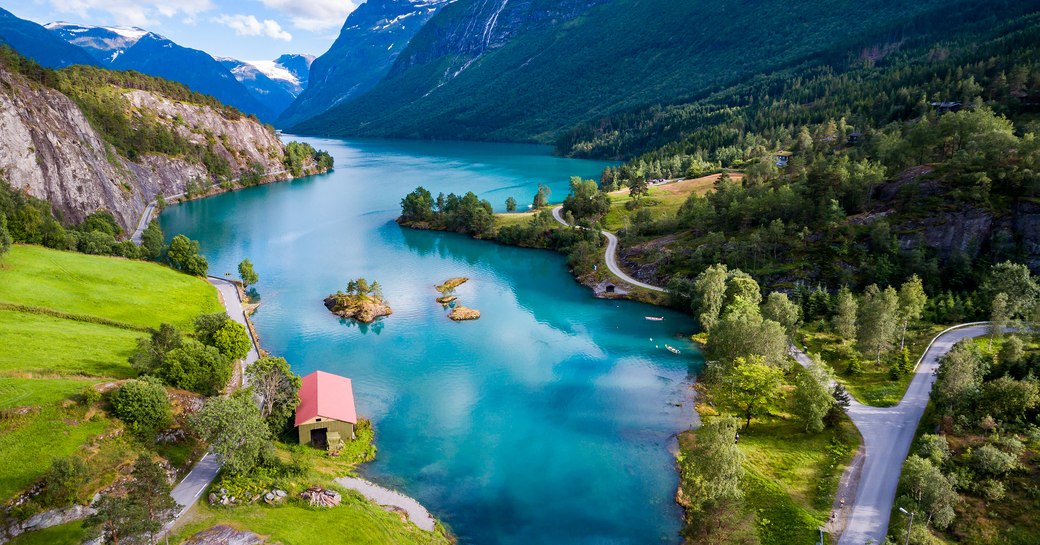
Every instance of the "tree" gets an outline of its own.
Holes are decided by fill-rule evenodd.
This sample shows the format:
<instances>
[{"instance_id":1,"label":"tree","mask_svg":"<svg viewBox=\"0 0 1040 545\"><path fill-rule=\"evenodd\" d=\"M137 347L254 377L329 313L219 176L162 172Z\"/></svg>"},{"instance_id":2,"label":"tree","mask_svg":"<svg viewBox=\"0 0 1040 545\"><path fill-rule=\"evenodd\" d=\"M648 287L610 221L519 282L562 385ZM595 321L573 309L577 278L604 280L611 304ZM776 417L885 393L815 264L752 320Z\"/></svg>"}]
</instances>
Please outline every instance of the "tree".
<instances>
[{"instance_id":1,"label":"tree","mask_svg":"<svg viewBox=\"0 0 1040 545\"><path fill-rule=\"evenodd\" d=\"M260 280L254 269L253 265L249 259L244 259L238 266L239 275L244 288L254 284L255 284Z\"/></svg>"},{"instance_id":2,"label":"tree","mask_svg":"<svg viewBox=\"0 0 1040 545\"><path fill-rule=\"evenodd\" d=\"M900 348L901 350L905 345L905 336L908 325L912 322L918 320L921 316L927 302L927 296L924 291L922 280L916 275L914 275L900 287L898 295L898 314L902 326Z\"/></svg>"},{"instance_id":3,"label":"tree","mask_svg":"<svg viewBox=\"0 0 1040 545\"><path fill-rule=\"evenodd\" d=\"M992 416L999 420L1006 421L1017 421L1025 417L1026 412L1036 407L1040 402L1040 395L1035 381L1021 381L1005 376L984 383L981 396L981 403Z\"/></svg>"},{"instance_id":4,"label":"tree","mask_svg":"<svg viewBox=\"0 0 1040 545\"><path fill-rule=\"evenodd\" d=\"M216 333L230 318L225 311L216 313L202 314L196 317L194 324L195 339L204 344L212 346L214 343L214 338Z\"/></svg>"},{"instance_id":5,"label":"tree","mask_svg":"<svg viewBox=\"0 0 1040 545\"><path fill-rule=\"evenodd\" d=\"M137 347L129 359L131 366L141 374L149 374L160 368L167 353L181 345L182 339L180 331L170 324L162 323L159 329L151 329L149 337L139 339Z\"/></svg>"},{"instance_id":6,"label":"tree","mask_svg":"<svg viewBox=\"0 0 1040 545\"><path fill-rule=\"evenodd\" d=\"M134 536L142 534L146 531L146 514L142 506L136 504L127 497L117 497L105 493L94 506L96 512L85 520L85 526L95 528L100 531L101 543L117 545L122 541L127 541Z\"/></svg>"},{"instance_id":7,"label":"tree","mask_svg":"<svg viewBox=\"0 0 1040 545\"><path fill-rule=\"evenodd\" d=\"M945 465L952 455L947 439L944 435L928 434L923 434L919 440L918 451L921 457L930 460L937 468Z\"/></svg>"},{"instance_id":8,"label":"tree","mask_svg":"<svg viewBox=\"0 0 1040 545\"><path fill-rule=\"evenodd\" d=\"M859 320L857 325L860 350L865 353L875 353L876 361L880 365L881 356L892 348L897 326L898 295L895 289L890 287L882 291L875 285L870 285L863 295L863 301L859 309Z\"/></svg>"},{"instance_id":9,"label":"tree","mask_svg":"<svg viewBox=\"0 0 1040 545\"><path fill-rule=\"evenodd\" d=\"M10 233L8 229L6 216L2 213L0 213L0 259L9 251L12 244L12 241Z\"/></svg>"},{"instance_id":10,"label":"tree","mask_svg":"<svg viewBox=\"0 0 1040 545\"><path fill-rule=\"evenodd\" d=\"M423 187L420 186L403 198L401 203L402 209L401 218L408 221L428 221L433 218L434 214L433 209L434 201L431 193Z\"/></svg>"},{"instance_id":11,"label":"tree","mask_svg":"<svg viewBox=\"0 0 1040 545\"><path fill-rule=\"evenodd\" d=\"M1007 261L994 265L980 287L979 291L984 300L993 301L999 293L1004 293L1008 297L1007 304L1007 313L1010 319L1021 316L1024 312L1033 306L1040 292L1040 288L1031 276L1029 269L1026 265Z\"/></svg>"},{"instance_id":12,"label":"tree","mask_svg":"<svg viewBox=\"0 0 1040 545\"><path fill-rule=\"evenodd\" d=\"M517 200L511 196L506 199L506 208L507 212L515 212L517 208Z\"/></svg>"},{"instance_id":13,"label":"tree","mask_svg":"<svg viewBox=\"0 0 1040 545\"><path fill-rule=\"evenodd\" d=\"M216 395L226 386L232 375L232 363L223 357L217 348L204 345L196 340L186 340L181 346L171 351L166 355L163 365L158 374L167 385L196 392L205 395Z\"/></svg>"},{"instance_id":14,"label":"tree","mask_svg":"<svg viewBox=\"0 0 1040 545\"><path fill-rule=\"evenodd\" d=\"M131 474L132 478L128 486L127 498L137 509L141 517L140 526L141 533L148 533L150 542L154 542L154 534L162 529L163 525L173 518L174 512L178 506L171 496L171 486L162 467L158 464L141 456L136 460Z\"/></svg>"},{"instance_id":15,"label":"tree","mask_svg":"<svg viewBox=\"0 0 1040 545\"><path fill-rule=\"evenodd\" d=\"M533 200L533 209L539 209L549 205L549 198L551 194L551 188L540 183L538 185L538 190Z\"/></svg>"},{"instance_id":16,"label":"tree","mask_svg":"<svg viewBox=\"0 0 1040 545\"><path fill-rule=\"evenodd\" d=\"M780 398L783 373L780 369L767 365L761 356L751 356L747 358L738 358L722 379L718 392L725 403L736 406L745 419L745 429L749 429L752 418L767 414L773 407L776 400Z\"/></svg>"},{"instance_id":17,"label":"tree","mask_svg":"<svg viewBox=\"0 0 1040 545\"><path fill-rule=\"evenodd\" d=\"M213 334L212 340L214 348L217 348L222 356L229 361L235 361L241 359L247 355L252 345L250 338L244 325L229 319L225 321Z\"/></svg>"},{"instance_id":18,"label":"tree","mask_svg":"<svg viewBox=\"0 0 1040 545\"><path fill-rule=\"evenodd\" d=\"M86 483L88 473L86 464L83 459L77 456L68 456L54 459L41 480L43 487L40 499L45 506L52 507L62 507L71 505L77 501L80 488Z\"/></svg>"},{"instance_id":19,"label":"tree","mask_svg":"<svg viewBox=\"0 0 1040 545\"><path fill-rule=\"evenodd\" d=\"M830 386L832 379L828 371L816 362L818 358L813 357L814 363L796 374L795 379L794 403L793 408L794 412L805 425L806 431L816 433L824 430L825 418L835 403Z\"/></svg>"},{"instance_id":20,"label":"tree","mask_svg":"<svg viewBox=\"0 0 1040 545\"><path fill-rule=\"evenodd\" d=\"M142 233L142 256L151 260L156 260L161 256L164 245L164 235L157 220L151 220Z\"/></svg>"},{"instance_id":21,"label":"tree","mask_svg":"<svg viewBox=\"0 0 1040 545\"><path fill-rule=\"evenodd\" d=\"M1004 452L991 444L985 444L971 451L970 462L972 467L978 472L991 477L1001 477L1006 475L1018 467L1018 462L1015 457L1010 454Z\"/></svg>"},{"instance_id":22,"label":"tree","mask_svg":"<svg viewBox=\"0 0 1040 545\"><path fill-rule=\"evenodd\" d=\"M710 332L718 320L725 302L728 272L727 267L723 264L717 264L707 268L697 276L693 288L693 310L697 315L702 328L705 332Z\"/></svg>"},{"instance_id":23,"label":"tree","mask_svg":"<svg viewBox=\"0 0 1040 545\"><path fill-rule=\"evenodd\" d=\"M845 341L851 341L856 339L857 335L857 320L858 304L855 298L847 286L841 289L837 294L835 303L836 313L833 319L833 326L836 333Z\"/></svg>"},{"instance_id":24,"label":"tree","mask_svg":"<svg viewBox=\"0 0 1040 545\"><path fill-rule=\"evenodd\" d=\"M298 393L302 383L301 378L291 371L289 364L283 357L262 357L246 370L249 386L260 409L260 415L266 422L272 434L276 436L282 432L295 411L299 401Z\"/></svg>"},{"instance_id":25,"label":"tree","mask_svg":"<svg viewBox=\"0 0 1040 545\"><path fill-rule=\"evenodd\" d=\"M846 414L848 409L851 404L851 397L843 385L839 383L834 383L830 393L833 400L831 407L824 418L824 422L827 427L834 427L839 423L842 415Z\"/></svg>"},{"instance_id":26,"label":"tree","mask_svg":"<svg viewBox=\"0 0 1040 545\"><path fill-rule=\"evenodd\" d=\"M740 500L744 497L740 484L744 474L743 461L745 457L737 446L735 439L739 425L735 418L729 417L717 417L702 421L701 427L696 431L696 441L690 452L680 452L679 465L682 474L681 485L684 496L689 502L688 512L693 518L701 520L710 517L712 509Z\"/></svg>"},{"instance_id":27,"label":"tree","mask_svg":"<svg viewBox=\"0 0 1040 545\"><path fill-rule=\"evenodd\" d=\"M941 530L946 528L953 522L955 515L954 508L961 499L954 489L952 482L936 467L927 459L911 454L907 459L902 472L901 485L906 494L914 500L928 515L926 524L932 525Z\"/></svg>"},{"instance_id":28,"label":"tree","mask_svg":"<svg viewBox=\"0 0 1040 545\"><path fill-rule=\"evenodd\" d=\"M178 235L173 238L167 253L167 257L172 267L177 270L196 276L205 276L208 270L208 262L204 257L199 254L199 243L189 239L183 235Z\"/></svg>"},{"instance_id":29,"label":"tree","mask_svg":"<svg viewBox=\"0 0 1040 545\"><path fill-rule=\"evenodd\" d=\"M1024 358L1025 353L1024 348L1024 343L1020 337L1016 335L1011 335L1006 338L999 351L998 359L1001 364L1016 364L1021 362Z\"/></svg>"},{"instance_id":30,"label":"tree","mask_svg":"<svg viewBox=\"0 0 1040 545\"><path fill-rule=\"evenodd\" d=\"M237 395L228 397L222 396L209 399L203 408L191 418L191 426L201 438L211 445L214 451L222 460L225 468L231 475L247 474L259 461L263 452L270 445L270 431L261 416L260 410L250 397Z\"/></svg>"},{"instance_id":31,"label":"tree","mask_svg":"<svg viewBox=\"0 0 1040 545\"><path fill-rule=\"evenodd\" d=\"M958 343L941 359L931 396L940 415L955 417L959 415L967 415L978 398L987 368L977 347L969 339Z\"/></svg>"},{"instance_id":32,"label":"tree","mask_svg":"<svg viewBox=\"0 0 1040 545\"><path fill-rule=\"evenodd\" d=\"M992 341L994 337L1002 336L1010 321L1011 317L1011 307L1008 296L1005 292L1000 292L995 295L991 304L990 329L990 345L992 348Z\"/></svg>"},{"instance_id":33,"label":"tree","mask_svg":"<svg viewBox=\"0 0 1040 545\"><path fill-rule=\"evenodd\" d=\"M575 218L597 220L610 210L610 199L606 194L600 191L597 183L593 180L583 180L578 177L572 177L570 181L571 193L563 202L564 211L573 214Z\"/></svg>"},{"instance_id":34,"label":"tree","mask_svg":"<svg viewBox=\"0 0 1040 545\"><path fill-rule=\"evenodd\" d=\"M767 298L762 310L763 318L780 323L786 330L788 337L793 337L797 331L798 326L800 319L800 308L788 298L787 294L780 292L771 292Z\"/></svg>"},{"instance_id":35,"label":"tree","mask_svg":"<svg viewBox=\"0 0 1040 545\"><path fill-rule=\"evenodd\" d=\"M737 303L726 307L723 316L711 331L708 338L707 349L712 358L722 361L733 361L740 357L761 356L767 364L778 367L784 366L787 359L787 337L784 328L777 322L763 319L757 306L740 299Z\"/></svg>"},{"instance_id":36,"label":"tree","mask_svg":"<svg viewBox=\"0 0 1040 545\"><path fill-rule=\"evenodd\" d=\"M759 305L762 300L761 290L759 284L748 274L738 269L730 271L727 281L725 304L729 305L734 303L739 299L746 301L753 305Z\"/></svg>"},{"instance_id":37,"label":"tree","mask_svg":"<svg viewBox=\"0 0 1040 545\"><path fill-rule=\"evenodd\" d=\"M148 437L165 428L172 422L172 409L166 390L158 379L151 377L145 377L138 380L130 380L125 383L112 395L111 402L114 414L126 423L131 430L140 435Z\"/></svg>"}]
</instances>

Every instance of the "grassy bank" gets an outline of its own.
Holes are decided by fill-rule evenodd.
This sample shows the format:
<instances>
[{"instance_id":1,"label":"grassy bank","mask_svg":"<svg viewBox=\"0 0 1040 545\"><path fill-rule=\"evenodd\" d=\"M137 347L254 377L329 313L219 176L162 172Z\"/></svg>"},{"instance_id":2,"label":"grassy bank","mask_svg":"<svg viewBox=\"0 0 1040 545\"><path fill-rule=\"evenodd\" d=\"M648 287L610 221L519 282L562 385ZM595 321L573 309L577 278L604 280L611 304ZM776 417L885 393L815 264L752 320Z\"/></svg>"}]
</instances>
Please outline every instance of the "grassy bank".
<instances>
[{"instance_id":1,"label":"grassy bank","mask_svg":"<svg viewBox=\"0 0 1040 545\"><path fill-rule=\"evenodd\" d=\"M157 265L121 259L55 251L33 246L15 246L0 262L0 342L0 460L0 502L6 502L41 478L54 460L76 454L89 459L90 477L81 490L84 500L114 476L114 468L136 455L140 447L118 435L122 425L96 405L84 403L80 394L90 385L129 378L135 375L127 360L144 328L172 320L186 330L195 315L220 309L215 290L204 281ZM78 533L56 529L45 534L25 536L20 542L76 543L59 537Z\"/></svg>"},{"instance_id":2,"label":"grassy bank","mask_svg":"<svg viewBox=\"0 0 1040 545\"><path fill-rule=\"evenodd\" d=\"M818 541L820 528L828 522L840 478L860 442L859 435L850 420L843 416L839 423L818 433L807 432L803 424L793 416L793 377L805 371L796 365L786 376L783 397L769 415L754 419L750 428L740 430L737 445L744 459L743 464L744 475L740 482L743 500L729 505L716 518L725 521L722 528L704 535L700 529L689 527L684 532L687 544L702 543L704 538L721 545L738 544L786 545L794 543L814 543ZM727 413L713 402L711 388L701 384L697 386L701 393L697 409L702 419L709 419ZM680 435L680 447L685 463L697 464L702 462L695 447L698 429Z\"/></svg>"}]
</instances>

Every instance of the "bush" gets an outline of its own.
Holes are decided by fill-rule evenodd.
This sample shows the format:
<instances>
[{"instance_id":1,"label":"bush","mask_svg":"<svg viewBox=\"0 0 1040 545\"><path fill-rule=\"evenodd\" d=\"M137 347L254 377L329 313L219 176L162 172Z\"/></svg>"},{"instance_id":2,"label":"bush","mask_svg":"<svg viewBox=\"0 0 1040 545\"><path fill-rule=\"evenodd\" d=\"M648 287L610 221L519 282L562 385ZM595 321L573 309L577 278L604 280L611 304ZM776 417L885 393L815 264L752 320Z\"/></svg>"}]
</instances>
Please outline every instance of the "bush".
<instances>
[{"instance_id":1,"label":"bush","mask_svg":"<svg viewBox=\"0 0 1040 545\"><path fill-rule=\"evenodd\" d=\"M101 400L102 396L100 392L92 386L87 386L82 390L81 399L84 406L91 406L97 403Z\"/></svg>"},{"instance_id":2,"label":"bush","mask_svg":"<svg viewBox=\"0 0 1040 545\"><path fill-rule=\"evenodd\" d=\"M143 436L148 436L168 426L172 420L172 408L165 389L160 381L152 377L146 377L139 380L131 380L124 384L112 397L111 401L115 415L125 422L132 431Z\"/></svg>"},{"instance_id":3,"label":"bush","mask_svg":"<svg viewBox=\"0 0 1040 545\"><path fill-rule=\"evenodd\" d=\"M245 327L239 323L232 320L228 319L213 333L213 346L218 349L222 356L231 362L245 357L251 347L251 342Z\"/></svg>"},{"instance_id":4,"label":"bush","mask_svg":"<svg viewBox=\"0 0 1040 545\"><path fill-rule=\"evenodd\" d=\"M920 438L918 451L921 457L929 459L935 466L943 466L949 459L951 454L950 447L944 435L925 434Z\"/></svg>"},{"instance_id":5,"label":"bush","mask_svg":"<svg viewBox=\"0 0 1040 545\"><path fill-rule=\"evenodd\" d=\"M1003 476L1015 469L1018 464L1014 457L1002 451L990 444L986 444L972 451L970 458L971 464L974 469L983 474L991 476Z\"/></svg>"},{"instance_id":6,"label":"bush","mask_svg":"<svg viewBox=\"0 0 1040 545\"><path fill-rule=\"evenodd\" d=\"M977 488L979 494L984 498L990 501L997 501L1003 499L1006 491L1004 485L999 481L991 479L986 479L979 484Z\"/></svg>"},{"instance_id":7,"label":"bush","mask_svg":"<svg viewBox=\"0 0 1040 545\"><path fill-rule=\"evenodd\" d=\"M159 375L167 385L196 392L208 396L217 394L227 385L232 373L232 364L215 348L193 340L185 340L181 346L168 352L159 371Z\"/></svg>"},{"instance_id":8,"label":"bush","mask_svg":"<svg viewBox=\"0 0 1040 545\"><path fill-rule=\"evenodd\" d=\"M40 502L45 507L62 507L70 505L76 502L79 488L85 484L87 477L87 467L83 459L75 456L55 459L42 479L43 491L40 496Z\"/></svg>"}]
</instances>

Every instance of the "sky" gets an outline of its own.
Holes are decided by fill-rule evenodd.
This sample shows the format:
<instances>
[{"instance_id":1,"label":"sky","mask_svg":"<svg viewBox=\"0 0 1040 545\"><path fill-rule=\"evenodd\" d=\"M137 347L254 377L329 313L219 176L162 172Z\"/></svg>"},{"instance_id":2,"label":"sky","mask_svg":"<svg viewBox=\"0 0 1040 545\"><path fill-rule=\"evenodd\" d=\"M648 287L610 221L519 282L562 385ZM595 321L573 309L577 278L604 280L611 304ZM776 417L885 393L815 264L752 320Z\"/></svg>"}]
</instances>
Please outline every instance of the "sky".
<instances>
[{"instance_id":1,"label":"sky","mask_svg":"<svg viewBox=\"0 0 1040 545\"><path fill-rule=\"evenodd\" d=\"M203 50L212 55L230 57L242 60L272 60L285 53L304 53L318 56L325 52L335 40L346 17L362 0L0 0L0 6L18 17L42 24L59 21L100 26L136 26L162 35L183 46Z\"/></svg>"}]
</instances>

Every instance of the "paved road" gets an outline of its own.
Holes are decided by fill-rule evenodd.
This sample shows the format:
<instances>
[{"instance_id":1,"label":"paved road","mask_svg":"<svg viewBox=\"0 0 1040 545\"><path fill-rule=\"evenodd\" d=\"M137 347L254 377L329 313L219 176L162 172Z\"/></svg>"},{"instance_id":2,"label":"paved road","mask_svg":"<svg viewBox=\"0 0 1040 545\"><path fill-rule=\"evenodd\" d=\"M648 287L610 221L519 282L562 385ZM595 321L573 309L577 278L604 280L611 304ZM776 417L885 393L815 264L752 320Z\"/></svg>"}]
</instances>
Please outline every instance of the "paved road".
<instances>
[{"instance_id":1,"label":"paved road","mask_svg":"<svg viewBox=\"0 0 1040 545\"><path fill-rule=\"evenodd\" d=\"M884 543L903 462L907 457L916 429L927 404L939 361L958 341L989 334L989 326L985 324L966 324L941 332L932 342L921 359L905 395L897 406L884 408L867 406L853 400L848 411L849 416L859 430L863 438L864 461L846 525L838 545L863 545L869 542ZM804 366L810 361L803 352L793 350L796 360Z\"/></svg>"},{"instance_id":2,"label":"paved road","mask_svg":"<svg viewBox=\"0 0 1040 545\"><path fill-rule=\"evenodd\" d=\"M131 241L139 245L142 243L143 232L147 227L152 218L153 213L157 204L157 200L152 200L146 207L142 214L135 231L131 237ZM168 201L182 196L185 194L183 193L163 197Z\"/></svg>"},{"instance_id":3,"label":"paved road","mask_svg":"<svg viewBox=\"0 0 1040 545\"><path fill-rule=\"evenodd\" d=\"M608 269L616 276L625 282L636 286L660 292L668 292L665 288L651 285L637 280L631 277L622 270L618 265L616 259L617 250L619 243L617 238L614 234L607 231L600 231L609 240L605 252L605 259ZM562 206L558 206L552 209L552 215L558 222L566 226L571 226L562 218Z\"/></svg>"},{"instance_id":4,"label":"paved road","mask_svg":"<svg viewBox=\"0 0 1040 545\"><path fill-rule=\"evenodd\" d=\"M198 499L215 478L220 468L220 463L216 455L210 451L205 454L182 481L175 486L171 495L180 507L179 511L172 521L163 529L163 534L170 529L189 509ZM243 362L243 370L258 359L258 347L256 341L247 325L244 311L236 286L231 282L222 278L214 277L208 277L209 282L217 288L221 295L222 302L229 317L245 326L251 341L252 347ZM246 379L243 375L243 384Z\"/></svg>"}]
</instances>

